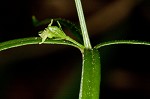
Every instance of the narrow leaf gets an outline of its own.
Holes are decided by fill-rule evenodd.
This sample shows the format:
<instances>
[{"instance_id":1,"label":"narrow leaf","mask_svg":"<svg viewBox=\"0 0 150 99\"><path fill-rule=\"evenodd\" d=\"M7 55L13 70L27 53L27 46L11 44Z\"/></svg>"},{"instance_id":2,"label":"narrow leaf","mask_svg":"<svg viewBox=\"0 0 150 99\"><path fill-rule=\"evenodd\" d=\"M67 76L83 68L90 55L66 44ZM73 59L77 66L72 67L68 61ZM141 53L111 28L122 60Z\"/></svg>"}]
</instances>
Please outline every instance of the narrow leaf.
<instances>
[{"instance_id":1,"label":"narrow leaf","mask_svg":"<svg viewBox=\"0 0 150 99\"><path fill-rule=\"evenodd\" d=\"M4 42L0 43L0 51L12 48L20 46L28 45L33 44L39 44L40 43L42 39L39 37L31 37L27 38L24 38L16 39ZM75 47L79 49L79 47L71 42L65 40L53 39L48 39L43 43L46 44L57 44L70 45ZM83 50L81 49L80 49L81 51Z\"/></svg>"},{"instance_id":2,"label":"narrow leaf","mask_svg":"<svg viewBox=\"0 0 150 99\"><path fill-rule=\"evenodd\" d=\"M94 48L98 49L102 47L110 45L123 44L129 44L136 45L134 44L139 45L150 45L150 42L141 41L131 40L116 40L114 41L110 41L101 43L96 45Z\"/></svg>"}]
</instances>

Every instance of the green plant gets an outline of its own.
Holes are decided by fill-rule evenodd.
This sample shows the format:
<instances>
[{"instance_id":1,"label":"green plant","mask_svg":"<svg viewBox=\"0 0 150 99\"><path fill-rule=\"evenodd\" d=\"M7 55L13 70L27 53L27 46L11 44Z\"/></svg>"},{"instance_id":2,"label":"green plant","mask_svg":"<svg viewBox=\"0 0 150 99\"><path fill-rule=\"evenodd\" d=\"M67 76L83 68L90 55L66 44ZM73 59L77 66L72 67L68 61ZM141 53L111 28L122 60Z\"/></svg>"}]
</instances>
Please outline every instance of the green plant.
<instances>
[{"instance_id":1,"label":"green plant","mask_svg":"<svg viewBox=\"0 0 150 99\"><path fill-rule=\"evenodd\" d=\"M101 70L100 57L98 49L99 49L102 47L115 44L133 44L150 45L150 43L148 42L144 42L129 40L123 40L113 41L101 43L97 45L94 47L91 46L90 40L88 34L88 32L86 28L85 21L81 4L80 0L75 0L76 5L80 23L81 29L69 21L68 20L60 19L47 19L43 21L39 22L33 17L34 24L37 26L45 24L50 23L46 29L45 27L45 30L40 32L40 34L38 34L42 37L36 37L22 38L8 41L0 43L0 51L15 47L32 44L43 44L41 43L48 44L60 44L69 45L73 46L77 48L81 51L83 57L83 61L82 72L80 90L79 99L99 99L100 91L101 74ZM75 35L79 40L78 42L66 35L63 31L61 27L61 25L62 25L68 28L72 31L71 33L75 34ZM53 21L58 23L58 26L54 26L52 25ZM83 38L83 43L85 44L82 44L82 36Z\"/></svg>"}]
</instances>

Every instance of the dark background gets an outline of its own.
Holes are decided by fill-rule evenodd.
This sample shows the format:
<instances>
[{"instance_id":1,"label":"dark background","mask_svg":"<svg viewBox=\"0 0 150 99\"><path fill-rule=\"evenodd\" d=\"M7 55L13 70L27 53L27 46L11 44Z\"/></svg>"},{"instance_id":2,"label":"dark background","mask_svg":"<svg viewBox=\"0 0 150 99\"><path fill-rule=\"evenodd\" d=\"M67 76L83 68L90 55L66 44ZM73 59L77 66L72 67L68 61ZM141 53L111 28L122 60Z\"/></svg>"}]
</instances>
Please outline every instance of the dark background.
<instances>
[{"instance_id":1,"label":"dark background","mask_svg":"<svg viewBox=\"0 0 150 99\"><path fill-rule=\"evenodd\" d=\"M76 49L68 46L58 45L46 45L30 45L11 49L0 52L0 99L78 99L79 87L82 62L82 56L80 52ZM150 67L149 59L150 53L149 51L150 47L141 45L115 45L101 48L100 50L102 69L101 97L101 99L122 99L133 98L150 99L150 80L149 65ZM57 14L50 12L55 9L52 9L41 11L39 6L42 1L38 0L37 1L33 0L29 1L29 0L5 0L1 2L0 11L0 42L18 38L30 37L34 36L38 36L38 29L32 25L32 15L36 15L40 20L50 17L61 17L61 14ZM139 5L133 8L132 12L128 17L112 28L106 30L99 34L92 36L91 39L92 45L95 45L101 42L113 40L127 39L132 40L150 41L150 37L149 35L150 31L149 27L150 20L150 16L149 9L150 5L148 0L143 1ZM73 17L67 15L62 17L70 20L76 22L77 20L77 16L75 13ZM116 0L108 0L104 2L107 3L112 2ZM87 10L86 16L90 15ZM48 10L50 14L45 14ZM45 5L43 8L48 9Z\"/></svg>"}]
</instances>

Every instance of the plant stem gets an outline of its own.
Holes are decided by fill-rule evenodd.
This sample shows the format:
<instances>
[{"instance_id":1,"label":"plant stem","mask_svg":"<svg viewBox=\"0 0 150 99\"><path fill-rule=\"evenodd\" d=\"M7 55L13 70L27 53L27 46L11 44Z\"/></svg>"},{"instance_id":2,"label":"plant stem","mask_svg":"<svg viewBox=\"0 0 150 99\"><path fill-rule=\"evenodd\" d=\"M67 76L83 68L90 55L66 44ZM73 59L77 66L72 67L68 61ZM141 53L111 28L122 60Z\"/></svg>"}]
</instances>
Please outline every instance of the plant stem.
<instances>
[{"instance_id":1,"label":"plant stem","mask_svg":"<svg viewBox=\"0 0 150 99\"><path fill-rule=\"evenodd\" d=\"M100 87L101 74L100 71L101 73L100 61L100 57L99 53L97 49L85 49L83 55L83 60L82 75L80 87L80 90L79 99L99 99Z\"/></svg>"},{"instance_id":2,"label":"plant stem","mask_svg":"<svg viewBox=\"0 0 150 99\"><path fill-rule=\"evenodd\" d=\"M82 7L81 0L75 0L76 7L78 15L81 28L83 39L85 48L89 49L93 48L91 46L89 37L86 25L84 16Z\"/></svg>"}]
</instances>

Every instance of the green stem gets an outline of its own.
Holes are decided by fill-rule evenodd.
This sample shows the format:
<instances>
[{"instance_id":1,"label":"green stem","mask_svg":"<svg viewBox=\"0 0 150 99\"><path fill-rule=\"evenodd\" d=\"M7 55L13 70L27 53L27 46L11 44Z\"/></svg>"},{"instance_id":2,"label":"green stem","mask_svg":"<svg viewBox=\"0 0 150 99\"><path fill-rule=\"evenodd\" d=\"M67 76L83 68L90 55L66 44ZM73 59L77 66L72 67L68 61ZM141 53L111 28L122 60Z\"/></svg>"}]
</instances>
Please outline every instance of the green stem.
<instances>
[{"instance_id":1,"label":"green stem","mask_svg":"<svg viewBox=\"0 0 150 99\"><path fill-rule=\"evenodd\" d=\"M123 44L132 44L136 45L134 44L138 45L136 44L141 45L150 45L150 42L145 42L133 40L117 40L113 41L110 41L102 43L99 44L94 47L94 48L98 49L102 47L110 45Z\"/></svg>"},{"instance_id":2,"label":"green stem","mask_svg":"<svg viewBox=\"0 0 150 99\"><path fill-rule=\"evenodd\" d=\"M89 49L93 48L91 46L89 37L86 25L84 16L82 7L81 0L75 0L75 2L77 10L78 15L81 28L83 39L85 48Z\"/></svg>"},{"instance_id":3,"label":"green stem","mask_svg":"<svg viewBox=\"0 0 150 99\"><path fill-rule=\"evenodd\" d=\"M83 55L83 60L82 75L80 87L80 90L79 99L99 99L100 87L101 74L100 73L100 58L98 50L94 49L85 49Z\"/></svg>"},{"instance_id":4,"label":"green stem","mask_svg":"<svg viewBox=\"0 0 150 99\"><path fill-rule=\"evenodd\" d=\"M12 40L0 43L0 51L5 50L7 49L16 47L26 45L35 44L39 44L41 42L41 38L39 37L31 37L27 38L24 38ZM83 49L79 48L79 46L75 44L68 41L62 40L56 40L48 39L43 43L46 44L59 44L70 45L75 47L81 50L82 53L83 51Z\"/></svg>"},{"instance_id":5,"label":"green stem","mask_svg":"<svg viewBox=\"0 0 150 99\"><path fill-rule=\"evenodd\" d=\"M73 43L79 47L80 49L84 49L84 46L73 39L68 36L66 36L66 40L67 40Z\"/></svg>"}]
</instances>

